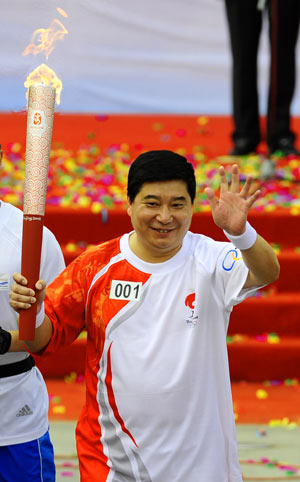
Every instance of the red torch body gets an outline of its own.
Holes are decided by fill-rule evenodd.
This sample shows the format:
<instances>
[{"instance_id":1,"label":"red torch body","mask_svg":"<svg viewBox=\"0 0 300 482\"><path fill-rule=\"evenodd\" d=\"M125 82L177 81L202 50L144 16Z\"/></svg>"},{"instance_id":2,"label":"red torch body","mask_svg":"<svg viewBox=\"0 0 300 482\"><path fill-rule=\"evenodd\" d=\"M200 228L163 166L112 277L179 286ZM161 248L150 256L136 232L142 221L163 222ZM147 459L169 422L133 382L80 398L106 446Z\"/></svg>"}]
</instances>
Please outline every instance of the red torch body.
<instances>
[{"instance_id":1,"label":"red torch body","mask_svg":"<svg viewBox=\"0 0 300 482\"><path fill-rule=\"evenodd\" d=\"M29 89L26 146L24 194L22 251L21 272L27 279L29 288L35 289L35 285L39 278L40 264L42 243L43 223L45 209L49 162L54 112L55 90L52 86L40 85L32 85ZM36 309L36 303L29 310L21 310L19 324L19 340L33 340L35 331Z\"/></svg>"}]
</instances>

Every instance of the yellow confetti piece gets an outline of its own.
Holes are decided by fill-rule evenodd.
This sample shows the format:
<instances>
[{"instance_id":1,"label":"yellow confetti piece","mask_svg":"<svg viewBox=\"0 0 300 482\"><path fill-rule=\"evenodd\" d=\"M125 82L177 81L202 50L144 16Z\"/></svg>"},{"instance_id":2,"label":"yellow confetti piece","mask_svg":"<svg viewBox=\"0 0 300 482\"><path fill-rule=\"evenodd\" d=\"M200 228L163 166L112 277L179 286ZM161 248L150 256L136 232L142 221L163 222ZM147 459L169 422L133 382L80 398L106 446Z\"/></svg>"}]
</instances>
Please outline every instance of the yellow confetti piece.
<instances>
[{"instance_id":1,"label":"yellow confetti piece","mask_svg":"<svg viewBox=\"0 0 300 482\"><path fill-rule=\"evenodd\" d=\"M270 212L274 211L276 208L276 206L274 205L269 205L265 206L265 211Z\"/></svg>"},{"instance_id":2,"label":"yellow confetti piece","mask_svg":"<svg viewBox=\"0 0 300 482\"><path fill-rule=\"evenodd\" d=\"M290 214L294 216L298 216L300 213L300 209L296 207L295 208L291 208L290 210Z\"/></svg>"},{"instance_id":3,"label":"yellow confetti piece","mask_svg":"<svg viewBox=\"0 0 300 482\"><path fill-rule=\"evenodd\" d=\"M100 213L103 207L103 205L101 203L97 202L93 202L91 207L91 211L95 214L96 214Z\"/></svg>"},{"instance_id":4,"label":"yellow confetti piece","mask_svg":"<svg viewBox=\"0 0 300 482\"><path fill-rule=\"evenodd\" d=\"M241 342L245 340L245 336L240 334L236 334L232 336L233 340L237 342Z\"/></svg>"},{"instance_id":5,"label":"yellow confetti piece","mask_svg":"<svg viewBox=\"0 0 300 482\"><path fill-rule=\"evenodd\" d=\"M77 377L77 373L75 372L71 372L70 374L64 377L64 381L67 383L71 383L75 382Z\"/></svg>"},{"instance_id":6,"label":"yellow confetti piece","mask_svg":"<svg viewBox=\"0 0 300 482\"><path fill-rule=\"evenodd\" d=\"M277 427L281 425L281 420L275 419L273 419L269 421L269 426L272 427Z\"/></svg>"},{"instance_id":7,"label":"yellow confetti piece","mask_svg":"<svg viewBox=\"0 0 300 482\"><path fill-rule=\"evenodd\" d=\"M162 130L163 126L164 125L158 122L157 122L152 125L154 126L152 126L154 131L158 131Z\"/></svg>"},{"instance_id":8,"label":"yellow confetti piece","mask_svg":"<svg viewBox=\"0 0 300 482\"><path fill-rule=\"evenodd\" d=\"M21 151L22 147L22 145L20 143L16 142L12 145L11 150L13 151L11 152L17 153Z\"/></svg>"},{"instance_id":9,"label":"yellow confetti piece","mask_svg":"<svg viewBox=\"0 0 300 482\"><path fill-rule=\"evenodd\" d=\"M75 252L77 249L77 245L75 243L71 243L71 242L67 244L65 248L67 252Z\"/></svg>"},{"instance_id":10,"label":"yellow confetti piece","mask_svg":"<svg viewBox=\"0 0 300 482\"><path fill-rule=\"evenodd\" d=\"M13 164L8 162L8 161L4 156L3 163L3 172L8 173L6 174L11 173L13 173L14 169L13 165L11 165Z\"/></svg>"},{"instance_id":11,"label":"yellow confetti piece","mask_svg":"<svg viewBox=\"0 0 300 482\"><path fill-rule=\"evenodd\" d=\"M201 126L204 126L208 124L208 117L204 116L200 116L202 117L198 117L197 120L197 124Z\"/></svg>"},{"instance_id":12,"label":"yellow confetti piece","mask_svg":"<svg viewBox=\"0 0 300 482\"><path fill-rule=\"evenodd\" d=\"M18 201L18 196L14 194L8 194L6 197L6 202L11 203L11 204L16 205Z\"/></svg>"},{"instance_id":13,"label":"yellow confetti piece","mask_svg":"<svg viewBox=\"0 0 300 482\"><path fill-rule=\"evenodd\" d=\"M62 405L57 405L53 407L53 413L56 414L64 414L66 411L66 407Z\"/></svg>"},{"instance_id":14,"label":"yellow confetti piece","mask_svg":"<svg viewBox=\"0 0 300 482\"><path fill-rule=\"evenodd\" d=\"M260 399L264 399L268 398L268 393L264 390L262 389L258 389L256 392L256 398Z\"/></svg>"},{"instance_id":15,"label":"yellow confetti piece","mask_svg":"<svg viewBox=\"0 0 300 482\"><path fill-rule=\"evenodd\" d=\"M268 343L273 344L278 344L280 342L280 338L276 335L268 335L267 340Z\"/></svg>"},{"instance_id":16,"label":"yellow confetti piece","mask_svg":"<svg viewBox=\"0 0 300 482\"><path fill-rule=\"evenodd\" d=\"M129 150L129 145L126 143L122 143L120 147L121 151L124 152L128 152Z\"/></svg>"},{"instance_id":17,"label":"yellow confetti piece","mask_svg":"<svg viewBox=\"0 0 300 482\"><path fill-rule=\"evenodd\" d=\"M78 201L78 205L81 207L87 207L89 206L91 202L90 198L86 197L87 196L83 196L81 197L80 197Z\"/></svg>"},{"instance_id":18,"label":"yellow confetti piece","mask_svg":"<svg viewBox=\"0 0 300 482\"><path fill-rule=\"evenodd\" d=\"M70 199L66 198L62 198L60 204L63 207L68 207L70 204Z\"/></svg>"},{"instance_id":19,"label":"yellow confetti piece","mask_svg":"<svg viewBox=\"0 0 300 482\"><path fill-rule=\"evenodd\" d=\"M206 156L202 153L204 152L196 152L194 156L195 161L199 162L205 160Z\"/></svg>"}]
</instances>

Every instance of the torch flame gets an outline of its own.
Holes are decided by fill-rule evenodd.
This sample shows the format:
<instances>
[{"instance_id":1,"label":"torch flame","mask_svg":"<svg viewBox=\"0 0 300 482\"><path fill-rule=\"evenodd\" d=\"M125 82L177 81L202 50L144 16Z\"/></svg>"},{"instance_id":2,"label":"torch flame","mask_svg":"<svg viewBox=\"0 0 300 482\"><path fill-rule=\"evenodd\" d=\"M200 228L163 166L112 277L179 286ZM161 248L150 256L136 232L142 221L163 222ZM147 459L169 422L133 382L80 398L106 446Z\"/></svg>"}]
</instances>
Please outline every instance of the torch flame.
<instances>
[{"instance_id":1,"label":"torch flame","mask_svg":"<svg viewBox=\"0 0 300 482\"><path fill-rule=\"evenodd\" d=\"M28 89L30 85L37 84L43 84L53 86L56 90L56 100L57 104L60 104L60 96L62 89L62 82L57 76L55 72L45 64L41 64L29 74L24 84L24 86ZM28 90L27 92L26 97L28 101Z\"/></svg>"},{"instance_id":2,"label":"torch flame","mask_svg":"<svg viewBox=\"0 0 300 482\"><path fill-rule=\"evenodd\" d=\"M58 7L56 9L58 12L59 13L63 16L67 18L68 16L68 15L62 8Z\"/></svg>"},{"instance_id":3,"label":"torch flame","mask_svg":"<svg viewBox=\"0 0 300 482\"><path fill-rule=\"evenodd\" d=\"M34 31L30 44L25 49L22 54L24 56L31 54L36 55L43 52L47 60L53 49L57 40L63 40L64 37L68 32L62 22L55 18L51 23L48 29L41 28ZM45 64L41 64L30 73L27 77L24 85L28 90L29 86L38 83L53 86L56 90L56 100L57 104L60 104L60 96L62 89L62 83L53 70ZM68 17L67 13L61 8L57 7L57 11L64 17ZM28 91L27 89L26 97L28 101Z\"/></svg>"},{"instance_id":4,"label":"torch flame","mask_svg":"<svg viewBox=\"0 0 300 482\"><path fill-rule=\"evenodd\" d=\"M54 45L57 40L63 40L64 37L68 32L62 22L55 18L51 23L49 29L44 29L42 28L35 30L31 39L31 43L26 47L22 54L24 56L25 56L31 53L34 55L36 55L40 53L44 53L47 60L54 48Z\"/></svg>"}]
</instances>

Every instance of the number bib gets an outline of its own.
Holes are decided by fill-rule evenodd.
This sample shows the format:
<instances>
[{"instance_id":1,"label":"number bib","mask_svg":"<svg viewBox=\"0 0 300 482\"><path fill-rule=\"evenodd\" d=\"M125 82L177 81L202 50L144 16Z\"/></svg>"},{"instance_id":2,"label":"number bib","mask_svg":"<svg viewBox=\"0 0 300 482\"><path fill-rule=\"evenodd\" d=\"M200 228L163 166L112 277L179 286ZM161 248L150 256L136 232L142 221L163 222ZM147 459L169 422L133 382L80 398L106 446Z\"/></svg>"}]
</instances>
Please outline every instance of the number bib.
<instances>
[{"instance_id":1,"label":"number bib","mask_svg":"<svg viewBox=\"0 0 300 482\"><path fill-rule=\"evenodd\" d=\"M142 282L136 282L116 280L112 280L109 298L111 299L128 300L132 300L137 301L140 299Z\"/></svg>"}]
</instances>

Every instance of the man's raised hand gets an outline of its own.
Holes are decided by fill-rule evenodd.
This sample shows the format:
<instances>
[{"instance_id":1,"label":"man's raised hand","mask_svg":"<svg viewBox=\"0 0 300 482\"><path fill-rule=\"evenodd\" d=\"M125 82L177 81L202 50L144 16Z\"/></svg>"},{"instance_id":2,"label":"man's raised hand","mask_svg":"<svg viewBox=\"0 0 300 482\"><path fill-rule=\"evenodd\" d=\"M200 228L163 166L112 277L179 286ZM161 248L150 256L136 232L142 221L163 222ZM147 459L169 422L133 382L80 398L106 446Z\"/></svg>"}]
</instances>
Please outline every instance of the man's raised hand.
<instances>
[{"instance_id":1,"label":"man's raised hand","mask_svg":"<svg viewBox=\"0 0 300 482\"><path fill-rule=\"evenodd\" d=\"M244 185L240 191L239 169L237 164L232 165L232 175L231 188L229 185L225 170L223 166L220 166L219 170L220 180L220 195L218 199L212 189L208 187L205 190L209 202L212 210L212 213L215 224L222 229L235 236L239 236L245 231L245 227L249 210L260 195L261 191L257 190L252 194L250 194L250 189L252 184L252 180L251 176L248 176Z\"/></svg>"}]
</instances>

